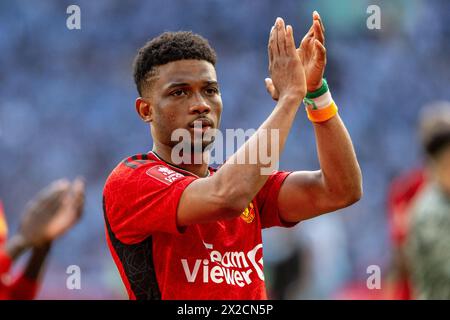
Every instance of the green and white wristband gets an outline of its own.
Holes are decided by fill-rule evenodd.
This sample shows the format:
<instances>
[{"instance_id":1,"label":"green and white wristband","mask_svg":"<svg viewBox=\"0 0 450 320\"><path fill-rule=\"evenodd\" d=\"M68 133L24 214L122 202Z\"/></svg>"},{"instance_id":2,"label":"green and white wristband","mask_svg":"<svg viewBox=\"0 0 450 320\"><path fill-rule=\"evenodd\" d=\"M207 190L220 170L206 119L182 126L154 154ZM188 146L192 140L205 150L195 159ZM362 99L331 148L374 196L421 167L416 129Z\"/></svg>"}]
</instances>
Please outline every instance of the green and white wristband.
<instances>
[{"instance_id":1,"label":"green and white wristband","mask_svg":"<svg viewBox=\"0 0 450 320\"><path fill-rule=\"evenodd\" d=\"M319 123L324 122L334 117L338 113L338 109L332 98L331 94L328 87L325 77L322 82L322 86L317 90L313 92L307 94L303 101L305 105L306 112L309 120L315 123Z\"/></svg>"},{"instance_id":2,"label":"green and white wristband","mask_svg":"<svg viewBox=\"0 0 450 320\"><path fill-rule=\"evenodd\" d=\"M333 101L326 79L324 78L322 82L322 86L317 90L313 92L307 94L303 101L306 107L312 110L317 110L327 108Z\"/></svg>"}]
</instances>

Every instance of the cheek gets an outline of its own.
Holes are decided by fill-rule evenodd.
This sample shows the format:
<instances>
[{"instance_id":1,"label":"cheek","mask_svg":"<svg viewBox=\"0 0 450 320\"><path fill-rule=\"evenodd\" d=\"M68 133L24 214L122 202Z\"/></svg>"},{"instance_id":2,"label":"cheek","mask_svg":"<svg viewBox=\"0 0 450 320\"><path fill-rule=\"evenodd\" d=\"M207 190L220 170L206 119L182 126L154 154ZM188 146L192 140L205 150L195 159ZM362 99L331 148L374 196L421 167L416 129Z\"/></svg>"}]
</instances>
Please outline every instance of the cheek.
<instances>
[{"instance_id":1,"label":"cheek","mask_svg":"<svg viewBox=\"0 0 450 320\"><path fill-rule=\"evenodd\" d=\"M177 117L176 113L172 111L168 111L166 115L166 120L169 122L169 126L171 122L172 123L176 122Z\"/></svg>"},{"instance_id":2,"label":"cheek","mask_svg":"<svg viewBox=\"0 0 450 320\"><path fill-rule=\"evenodd\" d=\"M222 111L222 102L220 98L216 99L218 100L213 101L213 105L212 103L213 108L213 112L216 114L218 118L220 118Z\"/></svg>"},{"instance_id":3,"label":"cheek","mask_svg":"<svg viewBox=\"0 0 450 320\"><path fill-rule=\"evenodd\" d=\"M159 106L158 110L159 115L158 120L162 123L163 123L165 127L169 127L174 126L177 122L178 117L179 119L179 114L175 111L180 109L175 106L175 105L168 104L164 104Z\"/></svg>"}]
</instances>

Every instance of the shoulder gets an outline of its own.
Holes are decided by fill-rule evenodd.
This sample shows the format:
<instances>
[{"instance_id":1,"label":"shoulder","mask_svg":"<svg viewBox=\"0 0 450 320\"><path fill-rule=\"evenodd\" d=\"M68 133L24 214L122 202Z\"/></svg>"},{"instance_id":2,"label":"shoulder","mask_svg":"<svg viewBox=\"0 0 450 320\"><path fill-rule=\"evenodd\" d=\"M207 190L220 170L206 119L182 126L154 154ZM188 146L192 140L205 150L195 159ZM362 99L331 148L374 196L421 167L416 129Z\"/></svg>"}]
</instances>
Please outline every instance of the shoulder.
<instances>
[{"instance_id":1,"label":"shoulder","mask_svg":"<svg viewBox=\"0 0 450 320\"><path fill-rule=\"evenodd\" d=\"M123 159L112 171L105 182L104 193L108 193L112 191L134 186L138 185L141 186L151 184L157 186L168 186L180 179L186 176L183 172L179 172L172 168L166 163L148 154L137 154Z\"/></svg>"},{"instance_id":2,"label":"shoulder","mask_svg":"<svg viewBox=\"0 0 450 320\"><path fill-rule=\"evenodd\" d=\"M115 185L120 184L139 174L143 169L152 167L158 164L156 160L152 159L146 154L135 154L137 155L130 156L120 161L112 171L106 180L105 185L105 189Z\"/></svg>"}]
</instances>

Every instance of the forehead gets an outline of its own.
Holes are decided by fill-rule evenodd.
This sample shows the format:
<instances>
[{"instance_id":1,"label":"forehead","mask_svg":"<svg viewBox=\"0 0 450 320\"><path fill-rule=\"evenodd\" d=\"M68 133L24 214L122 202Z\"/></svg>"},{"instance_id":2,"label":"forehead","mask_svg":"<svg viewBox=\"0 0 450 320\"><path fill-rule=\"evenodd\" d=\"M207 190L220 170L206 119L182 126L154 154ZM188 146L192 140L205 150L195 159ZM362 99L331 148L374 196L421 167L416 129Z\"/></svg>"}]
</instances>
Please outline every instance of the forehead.
<instances>
[{"instance_id":1,"label":"forehead","mask_svg":"<svg viewBox=\"0 0 450 320\"><path fill-rule=\"evenodd\" d=\"M187 83L191 84L207 82L208 81L217 81L216 71L212 64L203 60L180 60L167 63L158 67L156 83L158 86L163 87L172 83Z\"/></svg>"}]
</instances>

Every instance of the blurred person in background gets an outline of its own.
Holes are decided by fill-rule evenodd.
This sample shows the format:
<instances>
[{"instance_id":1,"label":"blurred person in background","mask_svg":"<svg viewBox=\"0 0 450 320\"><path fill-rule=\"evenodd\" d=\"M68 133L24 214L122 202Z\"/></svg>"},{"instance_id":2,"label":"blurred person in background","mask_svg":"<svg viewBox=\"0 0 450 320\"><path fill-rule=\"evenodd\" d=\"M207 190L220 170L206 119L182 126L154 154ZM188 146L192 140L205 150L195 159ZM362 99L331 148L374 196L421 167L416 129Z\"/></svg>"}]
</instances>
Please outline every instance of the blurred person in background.
<instances>
[{"instance_id":1,"label":"blurred person in background","mask_svg":"<svg viewBox=\"0 0 450 320\"><path fill-rule=\"evenodd\" d=\"M427 182L413 204L410 214L410 229L406 242L406 253L409 263L413 299L450 299L450 102L437 102L424 107L420 119L420 137L426 157Z\"/></svg>"},{"instance_id":2,"label":"blurred person in background","mask_svg":"<svg viewBox=\"0 0 450 320\"><path fill-rule=\"evenodd\" d=\"M53 241L69 230L81 218L84 200L84 183L80 178L71 183L66 180L59 180L44 189L29 203L21 220L19 231L7 241L7 225L2 206L0 202L0 300L30 300L35 298L40 284L45 262L47 258ZM23 271L12 281L9 273L12 265L22 253L31 249L31 255Z\"/></svg>"},{"instance_id":3,"label":"blurred person in background","mask_svg":"<svg viewBox=\"0 0 450 320\"><path fill-rule=\"evenodd\" d=\"M269 228L263 233L264 253L264 271L267 276L266 282L268 297L275 300L282 300L291 299L291 290L302 291L303 285L305 278L308 274L305 269L307 268L309 259L308 252L303 240L298 238L294 237L293 229L287 229Z\"/></svg>"},{"instance_id":4,"label":"blurred person in background","mask_svg":"<svg viewBox=\"0 0 450 320\"><path fill-rule=\"evenodd\" d=\"M392 249L391 265L387 279L388 283L388 287L385 298L397 300L408 300L412 297L408 267L408 260L405 254L405 244L409 230L410 210L417 196L426 182L426 176L424 167L416 167L402 173L393 179L388 189L387 206L388 219Z\"/></svg>"}]
</instances>

